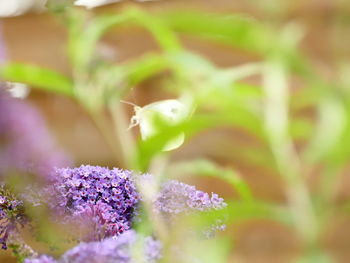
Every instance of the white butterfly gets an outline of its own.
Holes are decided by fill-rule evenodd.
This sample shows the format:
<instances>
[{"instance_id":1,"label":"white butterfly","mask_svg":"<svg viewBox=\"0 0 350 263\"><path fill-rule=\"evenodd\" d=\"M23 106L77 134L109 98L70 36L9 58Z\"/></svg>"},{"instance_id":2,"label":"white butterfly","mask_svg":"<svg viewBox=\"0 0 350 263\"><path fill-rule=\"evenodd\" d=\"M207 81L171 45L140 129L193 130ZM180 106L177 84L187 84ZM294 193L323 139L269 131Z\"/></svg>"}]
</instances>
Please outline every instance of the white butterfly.
<instances>
[{"instance_id":1,"label":"white butterfly","mask_svg":"<svg viewBox=\"0 0 350 263\"><path fill-rule=\"evenodd\" d=\"M130 104L134 106L135 115L131 119L131 123L129 128L139 125L142 140L146 140L159 132L154 124L153 120L156 115L162 118L166 123L170 125L174 125L178 124L187 118L189 114L188 108L184 104L179 101L174 99L164 100L155 102L147 105L143 107L138 106L128 102L123 102ZM184 132L179 135L171 140L163 147L163 151L169 151L175 149L179 147L183 144L184 140Z\"/></svg>"}]
</instances>

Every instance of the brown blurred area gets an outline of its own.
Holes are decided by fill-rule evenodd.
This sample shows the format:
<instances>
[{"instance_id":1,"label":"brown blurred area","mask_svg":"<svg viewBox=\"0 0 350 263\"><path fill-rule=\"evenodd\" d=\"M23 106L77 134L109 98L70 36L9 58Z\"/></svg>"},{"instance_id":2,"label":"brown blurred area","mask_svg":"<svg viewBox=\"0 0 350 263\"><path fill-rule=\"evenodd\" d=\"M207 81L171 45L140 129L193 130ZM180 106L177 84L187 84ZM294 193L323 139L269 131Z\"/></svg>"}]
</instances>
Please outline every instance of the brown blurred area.
<instances>
[{"instance_id":1,"label":"brown blurred area","mask_svg":"<svg viewBox=\"0 0 350 263\"><path fill-rule=\"evenodd\" d=\"M160 12L178 7L199 9L212 12L233 13L244 13L257 19L263 23L272 24L277 27L293 22L301 24L306 32L300 48L308 55L317 70L331 79L336 59L349 59L349 30L346 35L346 25L339 27L339 15L350 17L350 6L344 1L318 0L303 1L299 0L282 1L264 0L259 1L239 0L160 0L136 4L132 1L127 1L97 9L97 12L116 11L130 5L136 5L151 11ZM89 117L74 101L66 98L32 90L28 99L41 110L58 144L73 157L77 165L84 164L118 166L120 161L116 159ZM32 63L54 69L65 74L71 74L65 48L66 33L64 28L57 19L46 14L29 14L19 17L3 19L5 39L11 61ZM242 161L239 153L235 152L235 145L243 146L255 143L253 138L227 128L221 128L204 132L189 141L172 155L172 160L185 160L197 158L207 158L215 161L224 166L237 168L251 186L256 197L265 200L285 202L282 181L270 170L262 170ZM289 262L299 250L297 238L291 229L274 222L257 220L237 224L229 228L234 240L236 249L229 262L264 262L268 263ZM157 46L147 32L137 28L116 30L108 33L101 43L101 48L118 62L134 58L150 50L156 50ZM223 45L212 43L186 36L180 37L186 47L207 57L222 68L260 59L251 54ZM340 262L350 262L350 218L336 218L324 238L325 248ZM158 78L152 78L132 91L130 100L139 105L144 105L161 98L164 94L160 91ZM203 190L217 192L227 198L236 195L230 188L220 182L211 179L195 183ZM350 179L345 176L341 196L350 191ZM1 257L9 253L0 252L0 262L12 262L9 257ZM125 106L131 116L131 107ZM229 154L221 149L230 149Z\"/></svg>"}]
</instances>

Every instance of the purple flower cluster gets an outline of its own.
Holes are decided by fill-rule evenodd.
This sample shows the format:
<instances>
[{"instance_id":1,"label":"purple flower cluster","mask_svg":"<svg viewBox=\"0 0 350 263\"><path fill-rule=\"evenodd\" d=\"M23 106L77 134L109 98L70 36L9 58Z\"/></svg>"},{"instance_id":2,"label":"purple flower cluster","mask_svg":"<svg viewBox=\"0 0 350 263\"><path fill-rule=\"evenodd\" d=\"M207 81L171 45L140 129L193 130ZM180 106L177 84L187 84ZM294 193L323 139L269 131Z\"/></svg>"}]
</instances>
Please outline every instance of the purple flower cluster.
<instances>
[{"instance_id":1,"label":"purple flower cluster","mask_svg":"<svg viewBox=\"0 0 350 263\"><path fill-rule=\"evenodd\" d=\"M10 238L12 234L16 235L19 229L25 225L29 221L25 215L23 202L16 199L12 193L2 184L0 186L0 234L1 232L0 241L1 246L2 244L2 249L7 249L7 242L9 238Z\"/></svg>"},{"instance_id":2,"label":"purple flower cluster","mask_svg":"<svg viewBox=\"0 0 350 263\"><path fill-rule=\"evenodd\" d=\"M82 243L68 251L58 260L52 258L45 255L35 259L26 259L23 263L112 263L116 262L121 263L127 263L131 262L132 248L138 239L142 238L143 244L144 245L143 258L142 262L152 263L157 261L161 256L161 251L162 247L159 241L155 240L151 237L144 238L138 236L133 230L129 230L117 237L112 238L108 238L102 241L98 242Z\"/></svg>"},{"instance_id":3,"label":"purple flower cluster","mask_svg":"<svg viewBox=\"0 0 350 263\"><path fill-rule=\"evenodd\" d=\"M70 168L56 169L54 175L56 182L50 187L50 191L53 195L51 204L68 222L72 220L75 222L80 219L91 228L91 235L87 234L84 238L88 240L100 240L106 237L118 235L129 229L130 229L136 206L140 198L131 179L131 172L115 168L111 170L107 168L96 166L83 165L78 168ZM86 221L90 218L90 222Z\"/></svg>"},{"instance_id":4,"label":"purple flower cluster","mask_svg":"<svg viewBox=\"0 0 350 263\"><path fill-rule=\"evenodd\" d=\"M129 171L115 168L111 170L104 167L84 165L77 168L66 168L56 169L53 173L54 183L45 189L49 195L49 205L60 215L64 222L82 224L88 229L88 233L83 235L82 239L95 242L83 243L66 252L61 258L57 260L45 255L34 259L27 259L24 263L110 263L114 262L127 263L131 262L131 247L137 247L135 242L139 243L141 237L131 230L131 223L138 209L138 204L141 198L136 189L134 180L140 180L141 187L145 185L142 180L153 182L155 178L151 175L147 174L136 176ZM159 213L170 219L177 214L216 209L220 209L226 206L222 198L213 193L210 195L191 186L171 179L161 184L160 191L153 201L153 208ZM161 243L150 237L142 238L144 250L143 254L144 262L156 262L160 257ZM212 226L207 232L207 236L224 227L219 220L216 225Z\"/></svg>"},{"instance_id":5,"label":"purple flower cluster","mask_svg":"<svg viewBox=\"0 0 350 263\"><path fill-rule=\"evenodd\" d=\"M61 167L68 164L68 160L62 152L58 152L54 143L46 128L43 120L37 110L29 104L22 100L16 99L9 97L5 91L6 85L0 82L0 153L0 175L15 172L28 172L40 175L42 179L46 179L53 166Z\"/></svg>"},{"instance_id":6,"label":"purple flower cluster","mask_svg":"<svg viewBox=\"0 0 350 263\"><path fill-rule=\"evenodd\" d=\"M193 186L174 180L169 180L162 184L160 191L155 200L154 205L157 212L161 212L167 214L178 214L183 212L200 211L207 211L213 209L219 209L224 208L226 204L223 199L213 192L210 197L209 194L202 191L198 190Z\"/></svg>"},{"instance_id":7,"label":"purple flower cluster","mask_svg":"<svg viewBox=\"0 0 350 263\"><path fill-rule=\"evenodd\" d=\"M130 228L133 219L137 211L137 204L141 198L137 191L133 179L138 178L129 171L115 168L111 170L104 167L83 165L77 168L68 168L56 169L53 176L57 181L48 189L51 196L50 205L59 213L64 222L71 223L78 223L78 225L84 225L86 231L79 238L85 240L101 240L107 237L119 235ZM193 187L175 180L170 180L163 183L158 194L153 202L153 206L156 212L164 215L169 219L177 214L184 212L207 211L214 209L220 209L226 206L223 199L214 193L210 195ZM153 176L146 174L139 177L141 184L143 180L154 180Z\"/></svg>"}]
</instances>

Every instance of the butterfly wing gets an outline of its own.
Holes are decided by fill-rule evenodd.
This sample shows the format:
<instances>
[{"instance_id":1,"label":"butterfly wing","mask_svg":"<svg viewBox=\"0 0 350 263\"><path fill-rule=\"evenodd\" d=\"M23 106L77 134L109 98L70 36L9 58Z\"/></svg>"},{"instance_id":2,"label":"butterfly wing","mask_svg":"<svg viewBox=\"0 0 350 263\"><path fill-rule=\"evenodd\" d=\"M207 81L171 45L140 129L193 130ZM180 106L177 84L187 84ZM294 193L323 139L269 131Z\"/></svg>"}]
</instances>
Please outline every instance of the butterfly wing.
<instances>
[{"instance_id":1,"label":"butterfly wing","mask_svg":"<svg viewBox=\"0 0 350 263\"><path fill-rule=\"evenodd\" d=\"M157 114L170 125L175 125L184 120L186 116L186 106L177 100L163 100L147 105L139 110L138 115L139 122L141 135L142 139L145 140L159 132L154 124L153 119ZM184 141L184 135L182 132L181 134L168 142L162 150L167 151L175 149L182 145Z\"/></svg>"}]
</instances>

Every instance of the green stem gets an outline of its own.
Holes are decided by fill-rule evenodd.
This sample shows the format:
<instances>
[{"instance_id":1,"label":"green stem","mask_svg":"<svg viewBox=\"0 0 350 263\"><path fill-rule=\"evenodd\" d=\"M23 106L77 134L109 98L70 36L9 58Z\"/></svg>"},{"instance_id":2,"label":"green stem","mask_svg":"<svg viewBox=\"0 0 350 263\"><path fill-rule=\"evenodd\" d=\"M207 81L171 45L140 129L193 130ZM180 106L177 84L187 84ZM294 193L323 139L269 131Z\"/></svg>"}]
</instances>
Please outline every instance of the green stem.
<instances>
[{"instance_id":1,"label":"green stem","mask_svg":"<svg viewBox=\"0 0 350 263\"><path fill-rule=\"evenodd\" d=\"M109 121L104 115L102 112L96 113L98 112L89 111L88 109L88 112L95 124L105 140L107 144L110 148L114 157L115 157L116 161L119 161L122 165L125 164L123 158L123 156L121 156L120 152L116 146L115 144L115 140L113 135L114 134L110 132L111 128L109 124L108 125Z\"/></svg>"},{"instance_id":2,"label":"green stem","mask_svg":"<svg viewBox=\"0 0 350 263\"><path fill-rule=\"evenodd\" d=\"M316 246L318 229L318 224L309 192L302 175L301 163L288 132L288 126L289 118L288 114L289 104L288 100L289 94L286 76L283 66L279 61L270 61L266 66L264 74L265 106L265 110L264 115L267 138L279 171L285 182L288 201L293 218L294 218L295 226L305 245L305 249L309 249Z\"/></svg>"},{"instance_id":3,"label":"green stem","mask_svg":"<svg viewBox=\"0 0 350 263\"><path fill-rule=\"evenodd\" d=\"M115 101L110 104L108 108L112 119L114 130L115 137L120 147L124 164L129 168L133 168L134 167L133 163L133 159L135 155L136 147L135 143L130 131L128 131L129 122L126 116L126 113L123 107L119 101Z\"/></svg>"}]
</instances>

